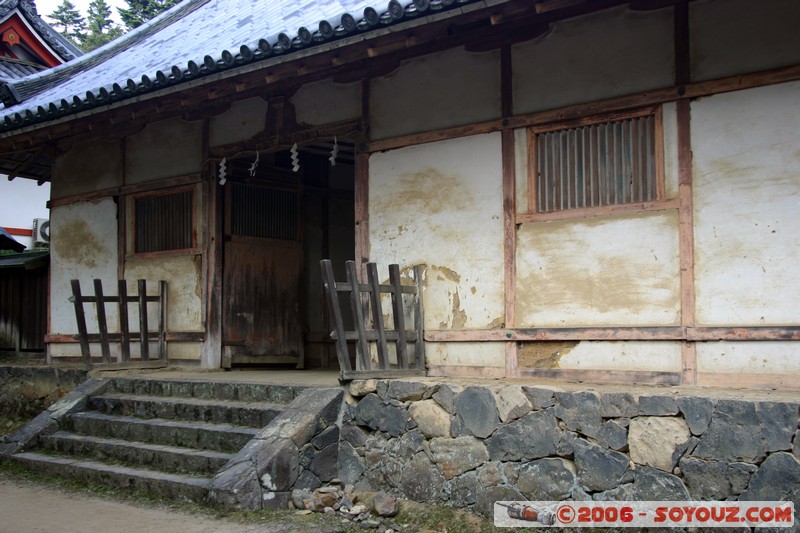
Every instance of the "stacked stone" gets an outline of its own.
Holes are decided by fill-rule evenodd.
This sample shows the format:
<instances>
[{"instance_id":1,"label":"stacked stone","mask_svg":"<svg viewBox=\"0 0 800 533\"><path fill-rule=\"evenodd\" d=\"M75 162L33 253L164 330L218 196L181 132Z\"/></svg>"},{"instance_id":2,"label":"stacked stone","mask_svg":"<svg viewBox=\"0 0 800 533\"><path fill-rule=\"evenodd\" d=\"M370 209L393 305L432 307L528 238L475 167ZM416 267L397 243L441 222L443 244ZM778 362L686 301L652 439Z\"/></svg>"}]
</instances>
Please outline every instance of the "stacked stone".
<instances>
[{"instance_id":1,"label":"stacked stone","mask_svg":"<svg viewBox=\"0 0 800 533\"><path fill-rule=\"evenodd\" d=\"M491 515L493 501L512 500L793 500L800 509L800 402L745 401L670 394L636 396L626 392L567 391L547 386L463 386L451 383L365 380L351 382L340 435L339 476L343 481L365 491L386 490L415 501L442 503Z\"/></svg>"}]
</instances>

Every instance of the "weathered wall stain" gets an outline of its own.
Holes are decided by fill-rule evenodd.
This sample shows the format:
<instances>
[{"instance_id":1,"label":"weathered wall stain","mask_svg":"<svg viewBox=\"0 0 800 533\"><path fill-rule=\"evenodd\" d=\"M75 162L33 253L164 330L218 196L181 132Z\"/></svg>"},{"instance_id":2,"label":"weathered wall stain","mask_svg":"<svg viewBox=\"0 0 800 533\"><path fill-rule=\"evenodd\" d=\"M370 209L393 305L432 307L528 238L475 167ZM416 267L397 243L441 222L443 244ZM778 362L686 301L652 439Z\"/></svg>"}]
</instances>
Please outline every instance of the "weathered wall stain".
<instances>
[{"instance_id":1,"label":"weathered wall stain","mask_svg":"<svg viewBox=\"0 0 800 533\"><path fill-rule=\"evenodd\" d=\"M432 166L416 172L400 174L392 187L394 194L369 199L374 205L375 211L384 211L414 213L423 214L427 217L437 213L446 213L469 209L476 202L469 190L464 187L464 179L460 177L446 174Z\"/></svg>"},{"instance_id":2,"label":"weathered wall stain","mask_svg":"<svg viewBox=\"0 0 800 533\"><path fill-rule=\"evenodd\" d=\"M62 261L92 269L98 265L99 256L112 253L97 240L89 225L85 219L73 219L66 221L57 228L57 238L53 239L51 244L56 254Z\"/></svg>"},{"instance_id":3,"label":"weathered wall stain","mask_svg":"<svg viewBox=\"0 0 800 533\"><path fill-rule=\"evenodd\" d=\"M556 341L544 341L540 342L525 342L519 343L518 358L518 366L528 368L559 368L559 363L561 359L580 343L577 341L568 341L564 342Z\"/></svg>"}]
</instances>

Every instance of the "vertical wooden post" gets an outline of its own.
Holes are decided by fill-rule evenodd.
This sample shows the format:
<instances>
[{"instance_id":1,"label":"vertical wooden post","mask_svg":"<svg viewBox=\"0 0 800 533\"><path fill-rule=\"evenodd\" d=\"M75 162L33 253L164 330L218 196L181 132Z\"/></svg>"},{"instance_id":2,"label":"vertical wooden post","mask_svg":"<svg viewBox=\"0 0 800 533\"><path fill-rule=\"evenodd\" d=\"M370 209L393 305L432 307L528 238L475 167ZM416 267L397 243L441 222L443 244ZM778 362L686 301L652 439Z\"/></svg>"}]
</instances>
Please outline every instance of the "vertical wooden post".
<instances>
[{"instance_id":1,"label":"vertical wooden post","mask_svg":"<svg viewBox=\"0 0 800 533\"><path fill-rule=\"evenodd\" d=\"M394 323L395 328L398 334L398 340L396 346L396 350L398 362L398 368L408 369L407 335L405 328L405 321L403 301L403 295L399 269L399 265L392 263L389 267L389 273L390 283L393 289L391 294Z\"/></svg>"},{"instance_id":2,"label":"vertical wooden post","mask_svg":"<svg viewBox=\"0 0 800 533\"><path fill-rule=\"evenodd\" d=\"M111 361L109 341L107 322L105 310L105 301L102 286L102 281L99 279L94 279L95 302L101 346L102 360L105 364Z\"/></svg>"},{"instance_id":3,"label":"vertical wooden post","mask_svg":"<svg viewBox=\"0 0 800 533\"><path fill-rule=\"evenodd\" d=\"M129 326L128 305L127 282L123 278L118 281L118 303L120 327L121 339L120 352L122 362L130 362L130 335Z\"/></svg>"},{"instance_id":4,"label":"vertical wooden post","mask_svg":"<svg viewBox=\"0 0 800 533\"><path fill-rule=\"evenodd\" d=\"M71 284L73 295L72 299L75 310L82 356L82 360L86 363L89 363L91 358L88 338L88 334L83 306L83 302L79 280L71 280Z\"/></svg>"},{"instance_id":5,"label":"vertical wooden post","mask_svg":"<svg viewBox=\"0 0 800 533\"><path fill-rule=\"evenodd\" d=\"M138 282L139 321L140 323L140 357L143 362L149 360L149 344L148 323L147 310L146 287L146 281L141 279Z\"/></svg>"},{"instance_id":6,"label":"vertical wooden post","mask_svg":"<svg viewBox=\"0 0 800 533\"><path fill-rule=\"evenodd\" d=\"M425 359L424 330L424 316L422 276L423 270L422 266L418 265L414 267L414 281L415 291L413 303L413 307L415 310L415 317L414 315L416 337L415 348L415 368L418 370L425 370Z\"/></svg>"},{"instance_id":7,"label":"vertical wooden post","mask_svg":"<svg viewBox=\"0 0 800 533\"><path fill-rule=\"evenodd\" d=\"M383 321L383 317L379 279L378 278L377 265L374 263L367 263L368 283L370 287L370 296L372 308L372 313L374 326L378 333L377 350L380 369L389 369L388 353L385 326Z\"/></svg>"},{"instance_id":8,"label":"vertical wooden post","mask_svg":"<svg viewBox=\"0 0 800 533\"><path fill-rule=\"evenodd\" d=\"M343 320L339 303L339 298L332 266L331 261L326 259L321 262L321 269L324 291L327 296L330 312L334 318L336 338L336 346L340 369L345 372L353 371L350 362L346 334L343 325Z\"/></svg>"},{"instance_id":9,"label":"vertical wooden post","mask_svg":"<svg viewBox=\"0 0 800 533\"><path fill-rule=\"evenodd\" d=\"M346 261L346 268L347 278L351 288L351 306L356 328L358 332L357 353L357 366L356 370L371 370L371 361L369 345L367 339L365 321L365 314L362 305L362 298L358 278L356 265L354 261Z\"/></svg>"},{"instance_id":10,"label":"vertical wooden post","mask_svg":"<svg viewBox=\"0 0 800 533\"><path fill-rule=\"evenodd\" d=\"M515 170L515 158L514 135L513 130L503 130L502 135L503 201L504 233L504 275L505 297L505 328L513 328L515 324L516 274L516 225L515 218L516 212L515 183L516 179ZM518 373L518 351L516 342L507 342L505 348L505 369L506 377L516 377Z\"/></svg>"},{"instance_id":11,"label":"vertical wooden post","mask_svg":"<svg viewBox=\"0 0 800 533\"><path fill-rule=\"evenodd\" d=\"M160 360L166 360L167 356L166 341L165 331L167 320L167 286L166 281L162 280L159 283L159 294L158 301L159 311L158 334L158 356Z\"/></svg>"}]
</instances>

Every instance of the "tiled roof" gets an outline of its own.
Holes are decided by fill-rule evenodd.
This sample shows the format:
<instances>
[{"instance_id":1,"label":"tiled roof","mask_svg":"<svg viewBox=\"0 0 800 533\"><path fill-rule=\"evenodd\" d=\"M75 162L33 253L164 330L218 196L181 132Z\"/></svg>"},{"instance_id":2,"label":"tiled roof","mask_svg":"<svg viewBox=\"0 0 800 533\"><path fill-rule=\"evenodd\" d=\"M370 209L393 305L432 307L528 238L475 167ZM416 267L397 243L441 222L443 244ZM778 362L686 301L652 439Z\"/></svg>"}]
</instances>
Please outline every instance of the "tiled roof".
<instances>
[{"instance_id":1,"label":"tiled roof","mask_svg":"<svg viewBox=\"0 0 800 533\"><path fill-rule=\"evenodd\" d=\"M0 80L12 80L24 77L44 70L46 67L32 63L13 59L6 57L0 57Z\"/></svg>"},{"instance_id":2,"label":"tiled roof","mask_svg":"<svg viewBox=\"0 0 800 533\"><path fill-rule=\"evenodd\" d=\"M7 107L0 115L0 133L131 98L159 89L184 83L230 68L285 55L287 62L294 52L361 34L436 12L458 8L467 3L486 5L484 0L414 0L406 4L393 0L381 7L374 7L376 0L218 0L185 0L172 9L113 42L78 59L0 87L0 95Z\"/></svg>"},{"instance_id":3,"label":"tiled roof","mask_svg":"<svg viewBox=\"0 0 800 533\"><path fill-rule=\"evenodd\" d=\"M62 60L69 61L78 57L84 53L75 45L56 31L39 16L37 9L33 0L0 0L0 21L17 8L36 32L51 48Z\"/></svg>"},{"instance_id":4,"label":"tiled roof","mask_svg":"<svg viewBox=\"0 0 800 533\"><path fill-rule=\"evenodd\" d=\"M49 251L42 251L38 252L29 252L9 254L0 254L0 269L11 268L24 268L28 269L39 268L46 265L49 259Z\"/></svg>"},{"instance_id":5,"label":"tiled roof","mask_svg":"<svg viewBox=\"0 0 800 533\"><path fill-rule=\"evenodd\" d=\"M18 252L22 252L26 247L17 241L4 229L0 227L0 250L12 250Z\"/></svg>"}]
</instances>

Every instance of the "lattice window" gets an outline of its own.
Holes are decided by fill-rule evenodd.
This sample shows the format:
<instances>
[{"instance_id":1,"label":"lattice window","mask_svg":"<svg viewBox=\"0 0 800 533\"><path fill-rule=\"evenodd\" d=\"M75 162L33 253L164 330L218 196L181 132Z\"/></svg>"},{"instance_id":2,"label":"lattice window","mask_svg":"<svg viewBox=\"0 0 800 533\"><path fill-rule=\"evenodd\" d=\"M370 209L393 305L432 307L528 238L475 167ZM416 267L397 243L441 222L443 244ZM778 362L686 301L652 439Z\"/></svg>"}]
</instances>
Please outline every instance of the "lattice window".
<instances>
[{"instance_id":1,"label":"lattice window","mask_svg":"<svg viewBox=\"0 0 800 533\"><path fill-rule=\"evenodd\" d=\"M231 226L232 234L240 236L265 238L292 241L296 241L299 237L298 214L298 195L296 191L270 187L232 183Z\"/></svg>"},{"instance_id":2,"label":"lattice window","mask_svg":"<svg viewBox=\"0 0 800 533\"><path fill-rule=\"evenodd\" d=\"M193 248L193 192L189 190L175 193L143 196L135 198L134 211L135 222L134 249L135 253L141 253L189 249Z\"/></svg>"},{"instance_id":3,"label":"lattice window","mask_svg":"<svg viewBox=\"0 0 800 533\"><path fill-rule=\"evenodd\" d=\"M530 211L534 213L546 213L629 204L644 204L663 199L663 173L660 161L663 153L660 114L654 109L593 122L559 126L551 129L533 128L529 131L530 169L532 173Z\"/></svg>"}]
</instances>

